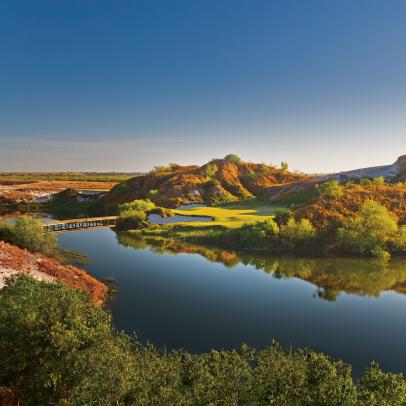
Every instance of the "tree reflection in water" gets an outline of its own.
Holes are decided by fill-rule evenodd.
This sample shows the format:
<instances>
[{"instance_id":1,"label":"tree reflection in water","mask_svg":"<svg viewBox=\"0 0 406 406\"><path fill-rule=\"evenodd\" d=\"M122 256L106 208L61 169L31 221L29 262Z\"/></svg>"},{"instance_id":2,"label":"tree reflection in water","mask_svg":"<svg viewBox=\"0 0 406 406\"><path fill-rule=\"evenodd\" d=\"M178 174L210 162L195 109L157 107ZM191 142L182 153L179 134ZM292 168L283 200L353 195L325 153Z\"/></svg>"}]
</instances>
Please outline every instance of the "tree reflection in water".
<instances>
[{"instance_id":1,"label":"tree reflection in water","mask_svg":"<svg viewBox=\"0 0 406 406\"><path fill-rule=\"evenodd\" d=\"M406 293L406 258L393 258L390 264L385 265L374 259L362 258L316 258L278 257L257 253L236 252L182 242L177 240L160 238L140 238L128 233L118 233L117 238L120 244L138 249L148 248L159 254L175 254L185 253L201 255L211 262L219 262L230 268L234 267L239 264L250 265L269 274L278 279L298 278L310 282L317 286L314 297L330 301L335 301L341 292L377 297L384 291L393 290L399 293Z\"/></svg>"}]
</instances>

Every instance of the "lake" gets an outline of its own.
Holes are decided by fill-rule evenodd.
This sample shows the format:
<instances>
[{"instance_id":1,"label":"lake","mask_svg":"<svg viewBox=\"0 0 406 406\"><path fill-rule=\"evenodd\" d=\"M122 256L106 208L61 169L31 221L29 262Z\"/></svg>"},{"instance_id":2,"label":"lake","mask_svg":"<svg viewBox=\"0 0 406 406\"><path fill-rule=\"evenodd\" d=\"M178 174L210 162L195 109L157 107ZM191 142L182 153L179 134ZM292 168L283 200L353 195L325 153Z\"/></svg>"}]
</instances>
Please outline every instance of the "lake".
<instances>
[{"instance_id":1,"label":"lake","mask_svg":"<svg viewBox=\"0 0 406 406\"><path fill-rule=\"evenodd\" d=\"M115 326L129 333L136 332L140 340L171 349L181 347L192 352L203 352L213 348L238 348L243 342L260 349L268 345L274 339L286 346L307 347L338 357L352 364L356 377L374 359L386 370L406 373L406 352L404 346L406 339L406 259L395 259L386 267L368 259L324 259L278 258L261 255L240 254L171 241L140 240L127 233L117 234L111 229L94 229L58 234L59 241L64 248L81 251L88 255L92 263L83 267L98 279L113 276L118 292L108 306L112 313Z\"/></svg>"}]
</instances>

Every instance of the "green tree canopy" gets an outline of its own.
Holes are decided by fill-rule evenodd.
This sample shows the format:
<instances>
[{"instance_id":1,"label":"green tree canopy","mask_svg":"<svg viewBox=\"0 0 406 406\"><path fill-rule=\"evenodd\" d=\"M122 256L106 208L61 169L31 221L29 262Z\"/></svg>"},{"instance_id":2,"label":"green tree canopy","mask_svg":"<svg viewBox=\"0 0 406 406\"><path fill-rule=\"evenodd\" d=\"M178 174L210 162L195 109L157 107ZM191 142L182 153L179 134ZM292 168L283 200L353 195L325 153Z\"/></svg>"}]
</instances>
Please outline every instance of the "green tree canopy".
<instances>
[{"instance_id":1,"label":"green tree canopy","mask_svg":"<svg viewBox=\"0 0 406 406\"><path fill-rule=\"evenodd\" d=\"M238 155L234 154L229 154L224 157L224 160L226 160L232 163L238 163L242 161L240 157Z\"/></svg>"},{"instance_id":2,"label":"green tree canopy","mask_svg":"<svg viewBox=\"0 0 406 406\"><path fill-rule=\"evenodd\" d=\"M396 217L387 210L384 206L373 200L366 200L360 211L355 217L351 217L344 221L337 233L338 242L346 251L363 254L378 254L383 252L387 247L388 243L392 242L397 238L399 231Z\"/></svg>"},{"instance_id":3,"label":"green tree canopy","mask_svg":"<svg viewBox=\"0 0 406 406\"><path fill-rule=\"evenodd\" d=\"M406 400L405 383L402 374L385 373L374 363L363 376L359 385L352 380L350 366L326 355L308 350L284 349L275 343L259 352L244 346L240 350L212 351L198 355L180 351L159 351L150 345L144 345L112 328L110 313L93 305L88 297L81 292L57 283L50 284L36 281L26 276L10 280L0 294L0 400L5 387L16 395L20 401L28 405L151 405L258 405L271 404L289 406L379 405L402 406Z\"/></svg>"}]
</instances>

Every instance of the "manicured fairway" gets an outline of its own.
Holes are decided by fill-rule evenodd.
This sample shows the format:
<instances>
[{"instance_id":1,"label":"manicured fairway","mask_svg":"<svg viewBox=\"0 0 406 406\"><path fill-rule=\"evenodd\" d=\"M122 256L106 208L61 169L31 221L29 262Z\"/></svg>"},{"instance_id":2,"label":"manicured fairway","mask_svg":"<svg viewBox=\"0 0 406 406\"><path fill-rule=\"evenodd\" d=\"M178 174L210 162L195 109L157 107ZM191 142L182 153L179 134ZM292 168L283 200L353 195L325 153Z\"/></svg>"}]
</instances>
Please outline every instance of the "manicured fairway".
<instances>
[{"instance_id":1,"label":"manicured fairway","mask_svg":"<svg viewBox=\"0 0 406 406\"><path fill-rule=\"evenodd\" d=\"M237 228L247 223L253 223L273 217L277 209L285 208L284 206L278 205L271 205L256 199L250 199L240 202L235 202L219 206L209 207L197 207L186 210L173 210L175 214L190 216L205 216L214 218L212 222L199 222L177 223L178 226L184 224L189 227L198 227L196 228L220 225L229 228Z\"/></svg>"}]
</instances>

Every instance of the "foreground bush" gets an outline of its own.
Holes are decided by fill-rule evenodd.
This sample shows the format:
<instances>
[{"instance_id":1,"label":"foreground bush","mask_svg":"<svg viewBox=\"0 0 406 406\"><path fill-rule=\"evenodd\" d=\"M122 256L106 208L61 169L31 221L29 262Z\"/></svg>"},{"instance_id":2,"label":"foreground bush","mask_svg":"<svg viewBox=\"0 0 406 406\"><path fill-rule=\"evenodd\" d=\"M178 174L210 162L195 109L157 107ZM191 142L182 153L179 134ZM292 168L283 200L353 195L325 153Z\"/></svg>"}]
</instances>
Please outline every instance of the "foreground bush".
<instances>
[{"instance_id":1,"label":"foreground bush","mask_svg":"<svg viewBox=\"0 0 406 406\"><path fill-rule=\"evenodd\" d=\"M144 346L124 334L115 332L111 327L111 317L109 313L92 305L89 299L80 292L57 284L44 284L23 276L11 281L0 293L0 388L5 388L3 393L12 393L28 405L254 405L382 405L401 406L406 400L405 383L401 374L384 373L375 363L366 371L358 384L352 381L350 366L325 355L308 350L285 350L276 343L260 352L243 346L240 351L212 351L197 356L183 351L162 352L149 345Z\"/></svg>"}]
</instances>

